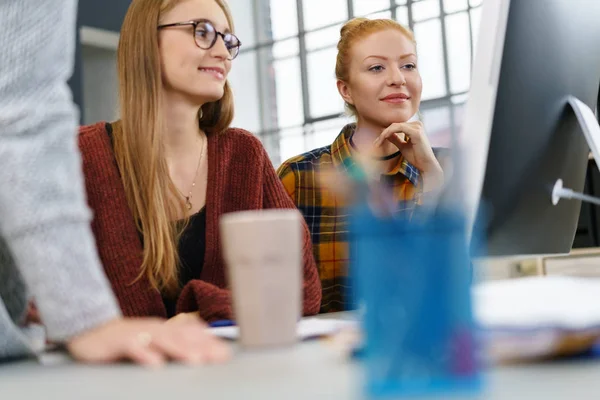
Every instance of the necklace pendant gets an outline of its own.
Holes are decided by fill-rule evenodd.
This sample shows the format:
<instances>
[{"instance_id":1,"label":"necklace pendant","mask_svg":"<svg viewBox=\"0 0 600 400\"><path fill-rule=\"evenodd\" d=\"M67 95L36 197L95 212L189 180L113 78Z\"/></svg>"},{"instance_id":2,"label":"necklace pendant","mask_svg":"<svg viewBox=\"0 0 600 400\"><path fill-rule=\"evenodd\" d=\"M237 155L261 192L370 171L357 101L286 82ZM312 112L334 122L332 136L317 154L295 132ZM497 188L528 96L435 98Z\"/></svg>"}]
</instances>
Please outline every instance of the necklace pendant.
<instances>
[{"instance_id":1,"label":"necklace pendant","mask_svg":"<svg viewBox=\"0 0 600 400\"><path fill-rule=\"evenodd\" d=\"M189 198L190 197L186 197L186 208L189 210L193 209L192 208L192 204Z\"/></svg>"}]
</instances>

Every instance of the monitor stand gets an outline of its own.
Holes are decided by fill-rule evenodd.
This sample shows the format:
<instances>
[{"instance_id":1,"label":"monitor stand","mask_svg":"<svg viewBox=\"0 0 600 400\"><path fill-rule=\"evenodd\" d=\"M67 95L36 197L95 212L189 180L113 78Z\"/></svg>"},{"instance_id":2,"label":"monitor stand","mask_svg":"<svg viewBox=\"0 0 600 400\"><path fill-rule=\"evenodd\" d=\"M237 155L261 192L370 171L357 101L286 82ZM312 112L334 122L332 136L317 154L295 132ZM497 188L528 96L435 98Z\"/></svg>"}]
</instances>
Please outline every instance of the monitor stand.
<instances>
[{"instance_id":1,"label":"monitor stand","mask_svg":"<svg viewBox=\"0 0 600 400\"><path fill-rule=\"evenodd\" d=\"M576 116L596 163L600 166L600 126L592 109L574 96L567 96L567 103L572 109ZM598 198L574 191L563 186L563 181L559 178L555 184L552 193L552 203L556 206L561 199L575 199L595 204L600 206L600 198Z\"/></svg>"}]
</instances>

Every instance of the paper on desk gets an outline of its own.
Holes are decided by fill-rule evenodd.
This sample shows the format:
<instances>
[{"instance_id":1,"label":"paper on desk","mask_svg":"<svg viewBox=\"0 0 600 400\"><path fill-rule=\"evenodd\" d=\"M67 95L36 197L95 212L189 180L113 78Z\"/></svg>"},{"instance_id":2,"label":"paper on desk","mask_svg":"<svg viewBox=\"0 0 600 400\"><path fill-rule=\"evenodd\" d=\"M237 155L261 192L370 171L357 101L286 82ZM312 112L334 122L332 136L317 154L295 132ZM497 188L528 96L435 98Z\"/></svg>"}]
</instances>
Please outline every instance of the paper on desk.
<instances>
[{"instance_id":1,"label":"paper on desk","mask_svg":"<svg viewBox=\"0 0 600 400\"><path fill-rule=\"evenodd\" d=\"M557 327L568 330L579 330L600 327L600 279L591 278L557 277L537 277L513 279L483 283L474 288L474 302L476 319L484 328L518 330L525 330L538 329L542 327Z\"/></svg>"},{"instance_id":2,"label":"paper on desk","mask_svg":"<svg viewBox=\"0 0 600 400\"><path fill-rule=\"evenodd\" d=\"M591 347L600 336L600 279L555 276L557 277L534 277L488 282L477 285L473 290L475 318L487 337L492 357L498 359L523 359L581 352Z\"/></svg>"},{"instance_id":3,"label":"paper on desk","mask_svg":"<svg viewBox=\"0 0 600 400\"><path fill-rule=\"evenodd\" d=\"M355 326L358 322L350 320L328 319L321 319L312 317L314 318L304 318L298 323L297 328L298 338L301 340L306 340L312 338L334 334L346 327L350 327ZM215 335L224 338L233 340L239 338L239 327L235 326L229 326L225 327L220 327L210 328L210 331Z\"/></svg>"}]
</instances>

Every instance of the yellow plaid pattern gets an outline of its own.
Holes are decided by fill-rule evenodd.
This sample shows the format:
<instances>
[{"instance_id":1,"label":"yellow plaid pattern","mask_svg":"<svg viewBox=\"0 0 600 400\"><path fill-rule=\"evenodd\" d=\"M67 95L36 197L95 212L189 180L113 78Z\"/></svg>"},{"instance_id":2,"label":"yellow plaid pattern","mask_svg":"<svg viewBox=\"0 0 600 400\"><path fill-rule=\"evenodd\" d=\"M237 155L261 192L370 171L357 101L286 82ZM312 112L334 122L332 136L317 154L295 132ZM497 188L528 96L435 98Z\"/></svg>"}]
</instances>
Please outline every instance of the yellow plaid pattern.
<instances>
[{"instance_id":1,"label":"yellow plaid pattern","mask_svg":"<svg viewBox=\"0 0 600 400\"><path fill-rule=\"evenodd\" d=\"M354 168L358 168L351 154L351 148L348 141L355 129L355 124L347 124L331 145L316 149L285 161L278 169L278 174L286 190L304 217L311 233L314 254L322 284L323 294L321 312L334 312L348 309L349 301L346 296L348 284L349 243L348 239L349 207L349 199L343 198L341 194L324 185L323 175L333 169L351 175ZM422 190L419 171L400 155L397 165L391 171L382 176L381 180L391 188L400 212L413 210L417 204L417 199Z\"/></svg>"}]
</instances>

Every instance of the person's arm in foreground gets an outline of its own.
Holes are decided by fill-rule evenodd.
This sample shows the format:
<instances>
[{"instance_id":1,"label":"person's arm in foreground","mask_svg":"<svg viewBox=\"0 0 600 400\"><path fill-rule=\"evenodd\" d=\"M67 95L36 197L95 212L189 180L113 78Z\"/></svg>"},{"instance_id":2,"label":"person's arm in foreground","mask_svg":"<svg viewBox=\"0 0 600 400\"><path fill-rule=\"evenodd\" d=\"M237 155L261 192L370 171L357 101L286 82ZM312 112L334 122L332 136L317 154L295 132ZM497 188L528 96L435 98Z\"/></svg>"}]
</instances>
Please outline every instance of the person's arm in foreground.
<instances>
[{"instance_id":1,"label":"person's arm in foreground","mask_svg":"<svg viewBox=\"0 0 600 400\"><path fill-rule=\"evenodd\" d=\"M73 106L67 80L71 74L74 55L76 0L0 0L0 232L20 275L34 299L50 340L65 344L73 356L81 361L104 362L129 358L141 363L156 364L169 357L189 362L219 360L227 357L228 349L220 342L209 336L200 321L187 320L177 324L165 324L158 320L124 320L101 267L90 226L90 214L85 199L81 163L76 144L77 113ZM2 300L8 304L14 302L10 298Z\"/></svg>"}]
</instances>

